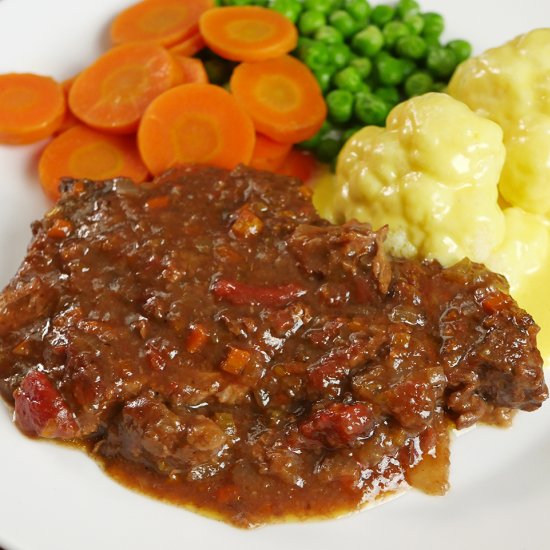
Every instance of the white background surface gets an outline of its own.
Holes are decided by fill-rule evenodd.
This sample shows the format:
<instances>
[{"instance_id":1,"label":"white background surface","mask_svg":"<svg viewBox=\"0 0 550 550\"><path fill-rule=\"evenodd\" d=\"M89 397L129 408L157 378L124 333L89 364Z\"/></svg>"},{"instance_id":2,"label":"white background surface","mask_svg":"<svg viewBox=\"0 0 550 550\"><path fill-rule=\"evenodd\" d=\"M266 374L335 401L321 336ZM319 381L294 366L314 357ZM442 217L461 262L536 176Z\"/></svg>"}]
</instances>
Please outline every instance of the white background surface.
<instances>
[{"instance_id":1,"label":"white background surface","mask_svg":"<svg viewBox=\"0 0 550 550\"><path fill-rule=\"evenodd\" d=\"M544 550L550 547L550 404L536 413L520 414L511 430L478 428L462 436L453 444L451 490L444 498L429 497L413 492L377 507L339 520L272 526L245 532L139 495L115 484L84 454L43 442L30 441L17 432L5 407L0 404L0 545L9 550L123 550L213 548L248 550L288 550L312 546L317 550L362 548L366 549L451 550L497 549L502 550ZM123 0L0 0L0 72L37 72L64 79L78 72L106 46L106 28L114 13L131 2ZM0 287L7 283L21 260L30 237L29 224L49 207L39 188L36 173L36 158L41 146L0 148ZM465 38L474 42L476 51L496 45L532 28L550 25L550 3L546 0L423 0L423 9L444 12L447 22L447 38Z\"/></svg>"}]
</instances>

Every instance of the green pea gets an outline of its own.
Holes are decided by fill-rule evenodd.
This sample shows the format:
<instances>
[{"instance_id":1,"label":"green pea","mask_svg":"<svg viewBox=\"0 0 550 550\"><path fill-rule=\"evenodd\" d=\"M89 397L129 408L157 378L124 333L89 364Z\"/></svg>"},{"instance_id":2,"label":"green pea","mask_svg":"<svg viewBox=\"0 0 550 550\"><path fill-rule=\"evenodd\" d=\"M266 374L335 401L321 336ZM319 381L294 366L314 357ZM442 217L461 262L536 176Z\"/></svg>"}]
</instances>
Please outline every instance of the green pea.
<instances>
[{"instance_id":1,"label":"green pea","mask_svg":"<svg viewBox=\"0 0 550 550\"><path fill-rule=\"evenodd\" d=\"M316 31L315 35L315 39L326 43L331 45L338 43L343 43L344 39L343 35L335 28L326 25L321 27Z\"/></svg>"},{"instance_id":2,"label":"green pea","mask_svg":"<svg viewBox=\"0 0 550 550\"><path fill-rule=\"evenodd\" d=\"M334 124L333 124L327 119L325 119L318 133L319 137L334 129Z\"/></svg>"},{"instance_id":3,"label":"green pea","mask_svg":"<svg viewBox=\"0 0 550 550\"><path fill-rule=\"evenodd\" d=\"M449 42L446 47L454 52L458 63L462 62L471 56L472 51L472 47L470 43L464 40L458 39Z\"/></svg>"},{"instance_id":4,"label":"green pea","mask_svg":"<svg viewBox=\"0 0 550 550\"><path fill-rule=\"evenodd\" d=\"M364 124L371 125L383 126L389 111L387 104L382 99L371 93L360 93L356 95L354 109L355 114L358 120Z\"/></svg>"},{"instance_id":5,"label":"green pea","mask_svg":"<svg viewBox=\"0 0 550 550\"><path fill-rule=\"evenodd\" d=\"M338 88L342 90L347 90L351 92L357 92L360 88L363 81L359 72L353 67L350 66L346 68L339 71L335 74L333 79L334 85Z\"/></svg>"},{"instance_id":6,"label":"green pea","mask_svg":"<svg viewBox=\"0 0 550 550\"><path fill-rule=\"evenodd\" d=\"M226 6L246 6L253 5L255 1L251 0L223 0L223 5Z\"/></svg>"},{"instance_id":7,"label":"green pea","mask_svg":"<svg viewBox=\"0 0 550 550\"><path fill-rule=\"evenodd\" d=\"M314 150L317 146L320 140L322 134L326 131L325 128L321 128L316 134L309 139L301 142L299 144L300 147L307 150Z\"/></svg>"},{"instance_id":8,"label":"green pea","mask_svg":"<svg viewBox=\"0 0 550 550\"><path fill-rule=\"evenodd\" d=\"M314 35L317 30L326 25L326 19L325 15L321 12L314 10L307 10L302 13L298 21L298 26L299 32L303 35L309 36Z\"/></svg>"},{"instance_id":9,"label":"green pea","mask_svg":"<svg viewBox=\"0 0 550 550\"><path fill-rule=\"evenodd\" d=\"M409 35L399 38L396 44L396 52L399 56L410 59L417 60L421 59L427 55L427 45L422 37L414 35Z\"/></svg>"},{"instance_id":10,"label":"green pea","mask_svg":"<svg viewBox=\"0 0 550 550\"><path fill-rule=\"evenodd\" d=\"M424 18L419 14L407 14L403 19L403 21L407 26L412 34L419 35L422 31L424 27Z\"/></svg>"},{"instance_id":11,"label":"green pea","mask_svg":"<svg viewBox=\"0 0 550 550\"><path fill-rule=\"evenodd\" d=\"M387 22L391 21L394 17L396 12L395 8L389 5L385 5L381 4L383 5L378 5L372 10L370 18L372 23L382 28Z\"/></svg>"},{"instance_id":12,"label":"green pea","mask_svg":"<svg viewBox=\"0 0 550 550\"><path fill-rule=\"evenodd\" d=\"M410 59L406 58L403 58L399 61L401 61L402 68L404 76L405 79L407 77L411 74L416 71L418 67L417 66L416 62Z\"/></svg>"},{"instance_id":13,"label":"green pea","mask_svg":"<svg viewBox=\"0 0 550 550\"><path fill-rule=\"evenodd\" d=\"M331 57L329 47L322 42L314 42L305 48L305 49L302 61L313 71L323 68L330 64Z\"/></svg>"},{"instance_id":14,"label":"green pea","mask_svg":"<svg viewBox=\"0 0 550 550\"><path fill-rule=\"evenodd\" d=\"M271 9L280 13L289 19L291 22L296 23L302 11L302 3L298 0L272 0L269 6ZM267 1L260 4L267 6L268 2ZM256 5L260 5L257 0L256 1Z\"/></svg>"},{"instance_id":15,"label":"green pea","mask_svg":"<svg viewBox=\"0 0 550 550\"><path fill-rule=\"evenodd\" d=\"M385 49L383 49L377 53L374 57L374 60L377 61L384 58L391 57L392 55L390 52Z\"/></svg>"},{"instance_id":16,"label":"green pea","mask_svg":"<svg viewBox=\"0 0 550 550\"><path fill-rule=\"evenodd\" d=\"M296 55L300 60L304 61L305 53L310 46L316 42L310 38L299 36L297 45L294 51Z\"/></svg>"},{"instance_id":17,"label":"green pea","mask_svg":"<svg viewBox=\"0 0 550 550\"><path fill-rule=\"evenodd\" d=\"M352 93L347 90L334 90L327 94L326 99L329 117L336 123L345 123L349 121L353 114L353 102L354 98Z\"/></svg>"},{"instance_id":18,"label":"green pea","mask_svg":"<svg viewBox=\"0 0 550 550\"><path fill-rule=\"evenodd\" d=\"M334 5L334 0L304 0L304 8L308 10L316 10L322 12L326 14L330 13L333 9Z\"/></svg>"},{"instance_id":19,"label":"green pea","mask_svg":"<svg viewBox=\"0 0 550 550\"><path fill-rule=\"evenodd\" d=\"M394 106L401 101L401 97L399 91L395 86L385 86L381 87L378 87L374 92L375 95L383 100L386 104L390 106Z\"/></svg>"},{"instance_id":20,"label":"green pea","mask_svg":"<svg viewBox=\"0 0 550 550\"><path fill-rule=\"evenodd\" d=\"M359 87L357 91L357 93L362 93L362 92L366 93L370 93L372 91L371 87L367 82L363 81Z\"/></svg>"},{"instance_id":21,"label":"green pea","mask_svg":"<svg viewBox=\"0 0 550 550\"><path fill-rule=\"evenodd\" d=\"M440 48L441 46L440 39L440 35L433 35L427 34L423 33L421 33L422 38L424 39L428 47L428 49L435 48Z\"/></svg>"},{"instance_id":22,"label":"green pea","mask_svg":"<svg viewBox=\"0 0 550 550\"><path fill-rule=\"evenodd\" d=\"M368 57L372 57L381 50L384 44L384 40L382 32L379 28L373 25L369 25L363 30L357 33L352 40L352 47L360 55Z\"/></svg>"},{"instance_id":23,"label":"green pea","mask_svg":"<svg viewBox=\"0 0 550 550\"><path fill-rule=\"evenodd\" d=\"M336 29L340 32L343 37L347 38L355 33L356 27L356 23L352 17L349 13L343 10L337 10L332 13L329 18L329 23Z\"/></svg>"},{"instance_id":24,"label":"green pea","mask_svg":"<svg viewBox=\"0 0 550 550\"><path fill-rule=\"evenodd\" d=\"M376 61L377 74L380 83L387 85L396 85L402 82L405 78L405 74L403 61L392 56L388 55L379 57Z\"/></svg>"},{"instance_id":25,"label":"green pea","mask_svg":"<svg viewBox=\"0 0 550 550\"><path fill-rule=\"evenodd\" d=\"M332 62L334 66L338 69L344 68L350 63L351 55L351 51L348 45L341 43L343 44L335 44L330 46L330 51L332 58Z\"/></svg>"},{"instance_id":26,"label":"green pea","mask_svg":"<svg viewBox=\"0 0 550 550\"><path fill-rule=\"evenodd\" d=\"M420 10L420 6L416 0L401 0L396 4L396 9L398 14L401 18L405 18L408 15L414 15L418 14Z\"/></svg>"},{"instance_id":27,"label":"green pea","mask_svg":"<svg viewBox=\"0 0 550 550\"><path fill-rule=\"evenodd\" d=\"M433 80L432 76L428 73L424 71L419 71L410 75L405 82L404 86L404 90L407 97L411 97L421 95L427 93L432 90L433 84Z\"/></svg>"},{"instance_id":28,"label":"green pea","mask_svg":"<svg viewBox=\"0 0 550 550\"><path fill-rule=\"evenodd\" d=\"M320 87L322 92L325 93L330 89L332 78L334 72L334 68L329 65L328 66L320 67L312 71Z\"/></svg>"},{"instance_id":29,"label":"green pea","mask_svg":"<svg viewBox=\"0 0 550 550\"><path fill-rule=\"evenodd\" d=\"M393 48L398 40L403 37L408 36L410 32L408 27L403 22L399 21L390 21L384 25L383 30L383 34L385 43L387 48Z\"/></svg>"},{"instance_id":30,"label":"green pea","mask_svg":"<svg viewBox=\"0 0 550 550\"><path fill-rule=\"evenodd\" d=\"M372 9L369 3L365 0L345 0L344 5L345 9L356 22L360 25L364 25L367 21Z\"/></svg>"},{"instance_id":31,"label":"green pea","mask_svg":"<svg viewBox=\"0 0 550 550\"><path fill-rule=\"evenodd\" d=\"M336 129L332 129L322 134L315 151L317 158L323 162L331 163L335 160L343 145L341 131Z\"/></svg>"},{"instance_id":32,"label":"green pea","mask_svg":"<svg viewBox=\"0 0 550 550\"><path fill-rule=\"evenodd\" d=\"M363 80L368 77L372 70L372 61L368 58L362 57L358 57L349 61L349 65L357 70Z\"/></svg>"},{"instance_id":33,"label":"green pea","mask_svg":"<svg viewBox=\"0 0 550 550\"><path fill-rule=\"evenodd\" d=\"M434 76L441 78L449 78L458 64L456 54L450 49L441 47L439 48L431 48L426 59L426 66Z\"/></svg>"},{"instance_id":34,"label":"green pea","mask_svg":"<svg viewBox=\"0 0 550 550\"><path fill-rule=\"evenodd\" d=\"M432 12L428 12L423 14L424 23L423 34L424 36L440 37L444 30L444 19L440 14Z\"/></svg>"}]
</instances>

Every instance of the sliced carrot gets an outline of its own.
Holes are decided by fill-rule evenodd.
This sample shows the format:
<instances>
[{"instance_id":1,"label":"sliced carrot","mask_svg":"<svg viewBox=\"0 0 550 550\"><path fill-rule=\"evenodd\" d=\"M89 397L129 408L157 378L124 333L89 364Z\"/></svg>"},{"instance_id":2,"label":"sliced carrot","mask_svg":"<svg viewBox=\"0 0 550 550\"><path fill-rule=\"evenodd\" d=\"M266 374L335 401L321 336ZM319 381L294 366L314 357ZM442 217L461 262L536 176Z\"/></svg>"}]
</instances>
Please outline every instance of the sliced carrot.
<instances>
[{"instance_id":1,"label":"sliced carrot","mask_svg":"<svg viewBox=\"0 0 550 550\"><path fill-rule=\"evenodd\" d=\"M205 326L199 323L195 323L190 326L190 330L186 342L186 347L187 351L191 353L195 353L203 348L206 344L210 336Z\"/></svg>"},{"instance_id":2,"label":"sliced carrot","mask_svg":"<svg viewBox=\"0 0 550 550\"><path fill-rule=\"evenodd\" d=\"M276 142L261 134L257 133L256 138L255 146L250 164L250 166L259 170L264 170L274 172L280 167L290 151L292 146L289 144L284 144Z\"/></svg>"},{"instance_id":3,"label":"sliced carrot","mask_svg":"<svg viewBox=\"0 0 550 550\"><path fill-rule=\"evenodd\" d=\"M60 126L54 133L54 135L58 135L62 133L72 127L80 123L79 119L72 113L68 104L68 97L72 86L77 76L67 79L61 83L63 90L66 102L67 107L62 121Z\"/></svg>"},{"instance_id":4,"label":"sliced carrot","mask_svg":"<svg viewBox=\"0 0 550 550\"><path fill-rule=\"evenodd\" d=\"M38 141L52 135L61 124L66 108L66 103L61 85L49 77L27 73L10 73L0 75L0 143L9 144L26 144Z\"/></svg>"},{"instance_id":5,"label":"sliced carrot","mask_svg":"<svg viewBox=\"0 0 550 550\"><path fill-rule=\"evenodd\" d=\"M290 20L278 12L266 8L251 6L237 6L233 7L222 7L209 10L200 17L200 31L208 47L220 56L233 61L256 61L275 58L291 51L296 47L298 36L297 30Z\"/></svg>"},{"instance_id":6,"label":"sliced carrot","mask_svg":"<svg viewBox=\"0 0 550 550\"><path fill-rule=\"evenodd\" d=\"M225 359L221 362L220 368L226 372L236 375L240 374L250 361L251 359L251 354L249 351L241 349L231 346L229 346L229 351Z\"/></svg>"},{"instance_id":7,"label":"sliced carrot","mask_svg":"<svg viewBox=\"0 0 550 550\"><path fill-rule=\"evenodd\" d=\"M262 133L274 140L283 143L295 143L308 139L317 133L326 117L327 109L319 86L316 79L307 67L297 59L287 55L274 59L251 63L242 63L234 70L230 83L232 92L251 117L258 132Z\"/></svg>"},{"instance_id":8,"label":"sliced carrot","mask_svg":"<svg viewBox=\"0 0 550 550\"><path fill-rule=\"evenodd\" d=\"M179 164L210 164L225 168L232 168L238 164L249 162L254 148L255 134L253 124L248 116L232 95L220 87L208 84L195 83L178 86L166 92L153 101L144 114L138 132L138 144L143 160L151 172L156 175Z\"/></svg>"},{"instance_id":9,"label":"sliced carrot","mask_svg":"<svg viewBox=\"0 0 550 550\"><path fill-rule=\"evenodd\" d=\"M145 208L149 210L160 210L165 208L170 204L170 200L168 195L159 195L161 196L156 196L149 199L145 202Z\"/></svg>"},{"instance_id":10,"label":"sliced carrot","mask_svg":"<svg viewBox=\"0 0 550 550\"><path fill-rule=\"evenodd\" d=\"M58 185L61 177L85 178L95 180L101 180L121 176L129 177L137 183L143 182L148 176L148 172L140 158L134 138L126 136L118 136L105 134L81 125L77 125L56 137L47 145L42 154L39 163L39 176L44 190L49 197L55 200L59 197Z\"/></svg>"},{"instance_id":11,"label":"sliced carrot","mask_svg":"<svg viewBox=\"0 0 550 550\"><path fill-rule=\"evenodd\" d=\"M154 41L165 46L169 46L181 41L198 32L198 22L201 14L215 5L213 0L146 0L131 6L120 13L114 20L110 29L111 40L115 44L138 41Z\"/></svg>"},{"instance_id":12,"label":"sliced carrot","mask_svg":"<svg viewBox=\"0 0 550 550\"><path fill-rule=\"evenodd\" d=\"M70 236L70 235L74 229L72 222L68 220L56 218L53 222L53 224L47 232L48 237L53 238L61 239Z\"/></svg>"},{"instance_id":13,"label":"sliced carrot","mask_svg":"<svg viewBox=\"0 0 550 550\"><path fill-rule=\"evenodd\" d=\"M298 178L305 183L311 179L315 171L317 163L314 156L310 153L301 149L293 148L287 156L280 167L275 172L279 174Z\"/></svg>"},{"instance_id":14,"label":"sliced carrot","mask_svg":"<svg viewBox=\"0 0 550 550\"><path fill-rule=\"evenodd\" d=\"M118 46L98 58L93 64L78 75L70 90L69 99L69 107L77 117L93 128L118 133L130 133L137 129L141 116L148 105L157 95L182 82L182 76L180 66L169 52L161 46L153 43L137 42Z\"/></svg>"},{"instance_id":15,"label":"sliced carrot","mask_svg":"<svg viewBox=\"0 0 550 550\"><path fill-rule=\"evenodd\" d=\"M208 76L203 63L200 59L179 55L174 55L174 57L179 64L183 75L182 80L183 83L208 83Z\"/></svg>"},{"instance_id":16,"label":"sliced carrot","mask_svg":"<svg viewBox=\"0 0 550 550\"><path fill-rule=\"evenodd\" d=\"M190 57L195 55L206 47L204 39L200 33L196 33L182 42L176 44L170 48L170 52L175 55L179 55L186 56Z\"/></svg>"}]
</instances>

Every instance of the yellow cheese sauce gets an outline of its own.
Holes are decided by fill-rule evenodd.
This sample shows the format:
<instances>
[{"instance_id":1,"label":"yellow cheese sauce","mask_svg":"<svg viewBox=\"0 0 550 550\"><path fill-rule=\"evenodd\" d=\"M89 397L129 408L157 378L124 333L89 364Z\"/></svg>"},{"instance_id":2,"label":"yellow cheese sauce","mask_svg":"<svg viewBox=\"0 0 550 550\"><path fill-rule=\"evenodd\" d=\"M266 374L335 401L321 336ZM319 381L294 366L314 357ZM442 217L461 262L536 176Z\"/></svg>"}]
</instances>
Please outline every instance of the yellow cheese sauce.
<instances>
[{"instance_id":1,"label":"yellow cheese sauce","mask_svg":"<svg viewBox=\"0 0 550 550\"><path fill-rule=\"evenodd\" d=\"M521 307L531 314L535 321L541 328L537 341L538 347L543 357L545 366L550 366L550 292L548 287L550 280L550 255L548 255L544 263L538 271L526 277L520 287L513 292L513 296Z\"/></svg>"}]
</instances>

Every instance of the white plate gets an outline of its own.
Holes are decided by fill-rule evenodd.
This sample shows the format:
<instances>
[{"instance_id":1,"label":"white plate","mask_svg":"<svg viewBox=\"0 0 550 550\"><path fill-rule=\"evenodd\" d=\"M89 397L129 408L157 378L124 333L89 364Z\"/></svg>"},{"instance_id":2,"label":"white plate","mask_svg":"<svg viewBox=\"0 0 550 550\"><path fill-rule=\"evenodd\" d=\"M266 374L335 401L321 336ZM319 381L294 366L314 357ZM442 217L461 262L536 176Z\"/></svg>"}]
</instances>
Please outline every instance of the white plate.
<instances>
[{"instance_id":1,"label":"white plate","mask_svg":"<svg viewBox=\"0 0 550 550\"><path fill-rule=\"evenodd\" d=\"M512 430L478 428L459 438L452 447L452 490L443 498L429 497L413 492L378 507L337 520L270 526L247 533L132 492L114 483L84 454L48 443L28 440L16 430L3 403L0 407L0 545L9 550L96 550L212 548L279 550L315 545L318 550L344 548L473 550L484 548L539 550L550 548L547 523L550 509L550 404L535 413L518 415ZM105 47L107 23L116 11L132 2L128 0L0 0L0 73L12 71L35 71L64 79L78 72ZM30 237L29 223L42 215L48 205L39 188L36 173L36 155L40 147L0 147L0 286L8 282L21 260ZM447 19L447 37L463 37L473 41L478 52L538 26L550 26L550 6L546 0L423 0L422 7L443 12Z\"/></svg>"}]
</instances>

